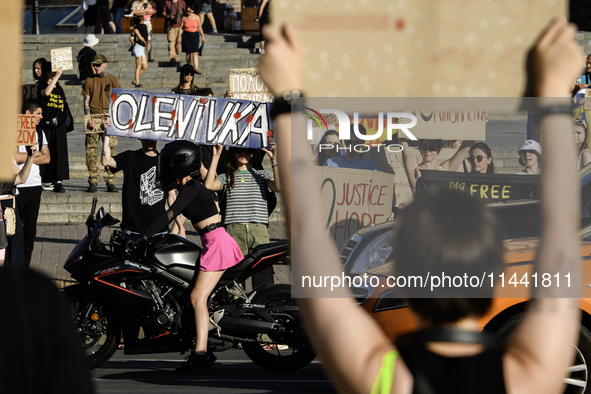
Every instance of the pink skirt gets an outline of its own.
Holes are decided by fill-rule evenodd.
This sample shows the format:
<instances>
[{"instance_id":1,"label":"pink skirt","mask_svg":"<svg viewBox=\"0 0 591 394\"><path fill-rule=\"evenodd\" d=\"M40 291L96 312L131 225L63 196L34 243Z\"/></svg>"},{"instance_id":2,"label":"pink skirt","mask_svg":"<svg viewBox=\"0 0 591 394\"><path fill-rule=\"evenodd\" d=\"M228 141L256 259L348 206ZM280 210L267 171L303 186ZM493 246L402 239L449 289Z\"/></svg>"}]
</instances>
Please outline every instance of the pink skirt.
<instances>
[{"instance_id":1,"label":"pink skirt","mask_svg":"<svg viewBox=\"0 0 591 394\"><path fill-rule=\"evenodd\" d=\"M218 228L201 236L201 241L203 249L200 260L200 270L205 271L220 271L231 267L242 261L244 257L236 241L228 234L224 228Z\"/></svg>"}]
</instances>

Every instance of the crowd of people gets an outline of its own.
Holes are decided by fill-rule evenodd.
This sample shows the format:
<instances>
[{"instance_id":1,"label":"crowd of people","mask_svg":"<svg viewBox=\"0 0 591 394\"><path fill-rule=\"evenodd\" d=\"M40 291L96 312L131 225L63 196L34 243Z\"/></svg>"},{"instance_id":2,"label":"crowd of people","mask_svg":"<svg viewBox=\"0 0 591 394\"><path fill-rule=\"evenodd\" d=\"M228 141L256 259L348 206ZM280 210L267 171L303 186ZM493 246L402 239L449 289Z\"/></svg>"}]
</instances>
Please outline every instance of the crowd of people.
<instances>
[{"instance_id":1,"label":"crowd of people","mask_svg":"<svg viewBox=\"0 0 591 394\"><path fill-rule=\"evenodd\" d=\"M401 140L400 145L402 149L403 165L410 187L414 191L422 170L449 171L462 171L466 173L496 174L492 150L485 141L451 141L448 146L456 150L449 159L441 159L439 155L444 147L445 141L440 139L423 139L416 142L416 147L422 159L421 163L417 163L411 144L406 140ZM365 144L365 153L371 149L371 142L363 140L354 133L351 125L351 139L345 143L339 140L339 134L337 130L331 129L325 132L317 143L313 146L313 150L317 164L322 166L372 170L378 170L376 163L364 157L363 149L353 148ZM517 149L516 154L517 163L524 167L515 174L523 175L541 174L542 170L542 148L541 143L533 139L528 139L523 141ZM589 130L586 118L586 112L581 110L575 110L573 114L575 118L572 125L575 145L577 149L577 168L581 169L591 162L591 146L589 142ZM366 132L364 125L358 125L359 131L364 136Z\"/></svg>"}]
</instances>

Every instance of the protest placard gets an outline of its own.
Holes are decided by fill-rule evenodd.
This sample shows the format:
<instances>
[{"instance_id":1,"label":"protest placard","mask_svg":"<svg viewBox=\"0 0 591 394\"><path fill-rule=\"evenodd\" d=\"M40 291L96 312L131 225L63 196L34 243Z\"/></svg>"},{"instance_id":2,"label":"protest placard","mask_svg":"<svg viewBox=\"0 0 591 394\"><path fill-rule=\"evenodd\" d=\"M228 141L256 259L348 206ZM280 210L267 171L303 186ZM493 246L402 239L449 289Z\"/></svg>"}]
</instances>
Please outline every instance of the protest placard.
<instances>
[{"instance_id":1,"label":"protest placard","mask_svg":"<svg viewBox=\"0 0 591 394\"><path fill-rule=\"evenodd\" d=\"M375 171L325 167L319 167L318 171L322 186L322 197L328 214L326 224L339 249L348 238L361 228L386 221L392 210L392 203L394 183L394 175Z\"/></svg>"},{"instance_id":2,"label":"protest placard","mask_svg":"<svg viewBox=\"0 0 591 394\"><path fill-rule=\"evenodd\" d=\"M106 128L109 135L167 141L178 140L185 140L208 145L218 144L229 146L255 148L268 148L273 136L273 121L270 116L271 104L245 100L195 96L121 89L112 89L109 110L112 124Z\"/></svg>"},{"instance_id":3,"label":"protest placard","mask_svg":"<svg viewBox=\"0 0 591 394\"><path fill-rule=\"evenodd\" d=\"M27 99L36 97L36 85L34 84L23 84L22 87L22 102L23 102Z\"/></svg>"},{"instance_id":4,"label":"protest placard","mask_svg":"<svg viewBox=\"0 0 591 394\"><path fill-rule=\"evenodd\" d=\"M234 94L234 97L239 99L264 102L273 102L273 96L259 75L256 68L242 68L240 69L229 69L230 89Z\"/></svg>"},{"instance_id":5,"label":"protest placard","mask_svg":"<svg viewBox=\"0 0 591 394\"><path fill-rule=\"evenodd\" d=\"M498 203L519 200L532 200L539 199L540 195L540 176L536 174L528 176L513 174L480 174L457 172L423 170L421 176L417 182L417 195L429 189L438 189L443 188L461 191L481 200L487 203Z\"/></svg>"},{"instance_id":6,"label":"protest placard","mask_svg":"<svg viewBox=\"0 0 591 394\"><path fill-rule=\"evenodd\" d=\"M105 123L105 118L109 115L105 114L92 114L88 115L84 115L85 134L89 134L103 133L106 131L107 127ZM90 126L92 121L93 127L91 128Z\"/></svg>"},{"instance_id":7,"label":"protest placard","mask_svg":"<svg viewBox=\"0 0 591 394\"><path fill-rule=\"evenodd\" d=\"M18 114L17 117L17 137L16 141L17 145L22 145L29 146L37 144L37 137L35 121L36 116L27 114Z\"/></svg>"},{"instance_id":8,"label":"protest placard","mask_svg":"<svg viewBox=\"0 0 591 394\"><path fill-rule=\"evenodd\" d=\"M388 0L352 0L345 2L338 0L325 0L314 3L313 7L298 1L277 0L273 5L273 23L278 26L285 21L291 21L295 28L307 58L304 86L309 97L495 97L520 97L525 84L524 66L527 49L552 17L565 14L568 9L566 0L534 0L515 2L481 0L465 1L399 0L395 2Z\"/></svg>"},{"instance_id":9,"label":"protest placard","mask_svg":"<svg viewBox=\"0 0 591 394\"><path fill-rule=\"evenodd\" d=\"M72 47L65 47L63 48L52 49L50 52L51 56L51 63L53 72L57 71L57 69L61 67L64 71L67 70L72 70L73 68Z\"/></svg>"},{"instance_id":10,"label":"protest placard","mask_svg":"<svg viewBox=\"0 0 591 394\"><path fill-rule=\"evenodd\" d=\"M7 98L0 107L0 143L0 180L12 181L14 177L14 169L13 158L16 147L15 139L16 127L14 120L15 115L20 113L19 88L22 74L21 67L21 51L22 13L23 1L10 1L3 3L0 15L0 35L3 39L2 52L4 59L0 76L0 84Z\"/></svg>"},{"instance_id":11,"label":"protest placard","mask_svg":"<svg viewBox=\"0 0 591 394\"><path fill-rule=\"evenodd\" d=\"M587 88L585 91L584 104L584 110L586 111L591 110L591 89Z\"/></svg>"},{"instance_id":12,"label":"protest placard","mask_svg":"<svg viewBox=\"0 0 591 394\"><path fill-rule=\"evenodd\" d=\"M412 129L412 133L419 139L484 140L486 136L486 123L489 118L488 113L483 110L450 110L442 111L432 110L424 112L420 110L409 110L416 117L417 123ZM365 128L367 135L371 136L381 132L381 137L366 142L371 146L376 146L387 142L387 120L385 116L374 113L359 113L357 123ZM339 119L333 114L323 112L322 117L328 129L333 129L339 131ZM319 141L324 131L322 127L318 127L313 122L313 141ZM305 111L309 117L315 114ZM349 118L353 120L353 114L349 113Z\"/></svg>"}]
</instances>

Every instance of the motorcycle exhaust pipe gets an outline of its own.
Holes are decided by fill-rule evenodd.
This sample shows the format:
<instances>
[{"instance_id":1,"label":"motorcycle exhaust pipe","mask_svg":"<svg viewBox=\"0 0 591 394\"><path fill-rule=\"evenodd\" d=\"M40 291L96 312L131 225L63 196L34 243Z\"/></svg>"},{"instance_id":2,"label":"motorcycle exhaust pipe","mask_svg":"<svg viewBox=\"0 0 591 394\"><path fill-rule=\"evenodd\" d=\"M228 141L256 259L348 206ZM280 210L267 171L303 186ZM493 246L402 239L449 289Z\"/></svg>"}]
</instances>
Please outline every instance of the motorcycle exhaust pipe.
<instances>
[{"instance_id":1,"label":"motorcycle exhaust pipe","mask_svg":"<svg viewBox=\"0 0 591 394\"><path fill-rule=\"evenodd\" d=\"M220 327L224 330L252 333L260 333L273 334L282 331L283 327L276 323L274 323L244 318L240 318L229 316L224 316L218 323Z\"/></svg>"}]
</instances>

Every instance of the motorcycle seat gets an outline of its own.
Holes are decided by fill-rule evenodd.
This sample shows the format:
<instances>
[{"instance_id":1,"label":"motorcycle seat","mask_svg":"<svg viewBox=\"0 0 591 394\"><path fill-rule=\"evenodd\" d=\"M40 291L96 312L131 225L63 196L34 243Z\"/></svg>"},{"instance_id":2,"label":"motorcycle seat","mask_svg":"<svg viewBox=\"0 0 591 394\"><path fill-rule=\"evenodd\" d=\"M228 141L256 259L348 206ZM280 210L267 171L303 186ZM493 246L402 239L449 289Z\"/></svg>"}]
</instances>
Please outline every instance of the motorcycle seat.
<instances>
[{"instance_id":1,"label":"motorcycle seat","mask_svg":"<svg viewBox=\"0 0 591 394\"><path fill-rule=\"evenodd\" d=\"M248 267L252 265L251 270L255 270L257 272L278 261L286 254L288 246L288 240L280 240L280 241L263 244L257 246L249 253L245 256L243 260L234 266L227 269L224 275L224 279L232 280L236 277Z\"/></svg>"}]
</instances>

